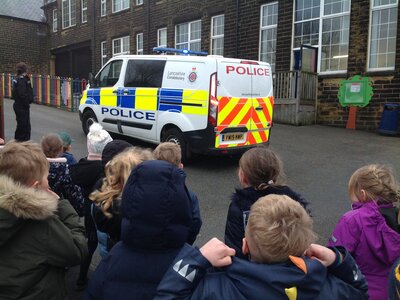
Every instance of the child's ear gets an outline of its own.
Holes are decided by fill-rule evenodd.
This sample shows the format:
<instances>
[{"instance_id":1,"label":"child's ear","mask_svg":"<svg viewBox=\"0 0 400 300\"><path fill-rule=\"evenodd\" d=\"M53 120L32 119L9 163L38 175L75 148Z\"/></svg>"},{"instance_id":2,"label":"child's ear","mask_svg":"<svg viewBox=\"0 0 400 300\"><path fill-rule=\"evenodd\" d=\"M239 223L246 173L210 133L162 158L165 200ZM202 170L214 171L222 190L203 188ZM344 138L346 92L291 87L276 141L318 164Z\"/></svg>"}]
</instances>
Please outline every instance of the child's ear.
<instances>
[{"instance_id":1,"label":"child's ear","mask_svg":"<svg viewBox=\"0 0 400 300\"><path fill-rule=\"evenodd\" d=\"M247 255L249 252L247 241L245 237L242 240L242 251L244 255Z\"/></svg>"},{"instance_id":2,"label":"child's ear","mask_svg":"<svg viewBox=\"0 0 400 300\"><path fill-rule=\"evenodd\" d=\"M183 163L180 163L179 166L180 169L183 169L184 166Z\"/></svg>"},{"instance_id":3,"label":"child's ear","mask_svg":"<svg viewBox=\"0 0 400 300\"><path fill-rule=\"evenodd\" d=\"M32 188L38 188L39 185L40 187L40 182L36 180L37 181L34 181L31 185Z\"/></svg>"},{"instance_id":4,"label":"child's ear","mask_svg":"<svg viewBox=\"0 0 400 300\"><path fill-rule=\"evenodd\" d=\"M365 190L363 189L361 189L360 192L360 198L361 202L366 202L367 200L367 194Z\"/></svg>"}]
</instances>

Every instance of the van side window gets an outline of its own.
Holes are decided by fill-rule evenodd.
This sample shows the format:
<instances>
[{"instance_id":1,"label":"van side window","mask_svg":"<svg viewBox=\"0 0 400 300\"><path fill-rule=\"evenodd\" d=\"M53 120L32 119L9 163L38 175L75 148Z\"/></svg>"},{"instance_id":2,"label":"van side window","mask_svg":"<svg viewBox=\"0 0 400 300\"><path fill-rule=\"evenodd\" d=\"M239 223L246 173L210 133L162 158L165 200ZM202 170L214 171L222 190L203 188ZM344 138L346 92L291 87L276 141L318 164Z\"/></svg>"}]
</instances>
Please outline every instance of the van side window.
<instances>
[{"instance_id":1,"label":"van side window","mask_svg":"<svg viewBox=\"0 0 400 300\"><path fill-rule=\"evenodd\" d=\"M96 78L98 85L98 87L111 87L115 85L118 81L123 61L121 60L115 60L106 65Z\"/></svg>"},{"instance_id":2,"label":"van side window","mask_svg":"<svg viewBox=\"0 0 400 300\"><path fill-rule=\"evenodd\" d=\"M153 87L160 88L162 84L163 75L166 62L165 60L129 60L126 71L124 87Z\"/></svg>"}]
</instances>

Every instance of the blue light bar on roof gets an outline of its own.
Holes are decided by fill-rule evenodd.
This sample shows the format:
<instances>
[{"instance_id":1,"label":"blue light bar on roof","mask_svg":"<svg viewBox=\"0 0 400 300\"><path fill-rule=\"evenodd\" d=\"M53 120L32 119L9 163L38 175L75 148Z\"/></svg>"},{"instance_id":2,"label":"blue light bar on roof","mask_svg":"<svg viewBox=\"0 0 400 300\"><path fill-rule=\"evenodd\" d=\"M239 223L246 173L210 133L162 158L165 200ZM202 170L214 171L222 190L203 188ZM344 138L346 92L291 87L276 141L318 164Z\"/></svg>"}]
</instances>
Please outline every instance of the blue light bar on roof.
<instances>
[{"instance_id":1,"label":"blue light bar on roof","mask_svg":"<svg viewBox=\"0 0 400 300\"><path fill-rule=\"evenodd\" d=\"M153 51L160 53L176 53L186 55L192 55L207 56L208 54L208 52L199 51L195 51L184 49L169 48L163 47L155 47L154 46Z\"/></svg>"}]
</instances>

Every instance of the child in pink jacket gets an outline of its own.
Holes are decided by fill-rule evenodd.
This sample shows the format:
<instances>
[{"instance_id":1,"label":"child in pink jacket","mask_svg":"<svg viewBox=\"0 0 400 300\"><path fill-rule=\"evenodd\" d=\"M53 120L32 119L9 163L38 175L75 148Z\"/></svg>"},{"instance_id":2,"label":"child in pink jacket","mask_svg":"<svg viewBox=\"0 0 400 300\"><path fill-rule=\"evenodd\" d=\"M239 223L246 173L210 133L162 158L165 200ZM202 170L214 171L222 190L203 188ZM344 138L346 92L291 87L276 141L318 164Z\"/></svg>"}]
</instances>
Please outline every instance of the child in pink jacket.
<instances>
[{"instance_id":1,"label":"child in pink jacket","mask_svg":"<svg viewBox=\"0 0 400 300\"><path fill-rule=\"evenodd\" d=\"M400 200L400 195L397 183L391 169L385 166L373 164L365 166L359 169L351 176L348 187L349 193L352 203L352 210L343 215L336 227L328 243L329 246L344 246L353 256L366 278L368 283L369 295L371 300L378 300L387 299L388 276L391 267L395 261L400 255L400 239L398 219L398 210L394 204Z\"/></svg>"}]
</instances>

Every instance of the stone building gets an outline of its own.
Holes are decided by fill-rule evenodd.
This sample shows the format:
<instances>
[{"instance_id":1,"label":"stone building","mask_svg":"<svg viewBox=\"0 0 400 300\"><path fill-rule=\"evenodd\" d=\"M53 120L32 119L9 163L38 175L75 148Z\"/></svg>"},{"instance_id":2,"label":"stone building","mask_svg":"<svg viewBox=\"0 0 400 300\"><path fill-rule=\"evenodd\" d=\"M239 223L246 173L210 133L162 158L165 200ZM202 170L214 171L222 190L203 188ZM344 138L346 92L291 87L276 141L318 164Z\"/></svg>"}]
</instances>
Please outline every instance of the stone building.
<instances>
[{"instance_id":1,"label":"stone building","mask_svg":"<svg viewBox=\"0 0 400 300\"><path fill-rule=\"evenodd\" d=\"M42 8L47 21L47 48L41 48L41 55L48 56L48 71L55 75L86 78L89 72L97 72L112 56L122 54L153 54L152 47L159 46L207 51L212 54L271 62L274 72L287 72L295 69L299 64L298 55L302 45L312 46L316 51L314 68L318 75L317 108L317 123L345 127L350 110L340 105L337 97L340 81L356 75L369 76L373 83L374 95L368 106L358 109L356 122L358 129L374 130L378 127L385 102L400 103L400 84L399 71L400 55L398 11L398 0L229 0L44 0Z\"/></svg>"}]
</instances>

